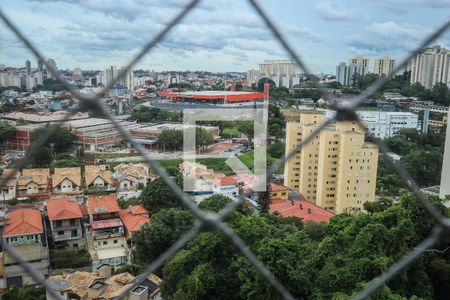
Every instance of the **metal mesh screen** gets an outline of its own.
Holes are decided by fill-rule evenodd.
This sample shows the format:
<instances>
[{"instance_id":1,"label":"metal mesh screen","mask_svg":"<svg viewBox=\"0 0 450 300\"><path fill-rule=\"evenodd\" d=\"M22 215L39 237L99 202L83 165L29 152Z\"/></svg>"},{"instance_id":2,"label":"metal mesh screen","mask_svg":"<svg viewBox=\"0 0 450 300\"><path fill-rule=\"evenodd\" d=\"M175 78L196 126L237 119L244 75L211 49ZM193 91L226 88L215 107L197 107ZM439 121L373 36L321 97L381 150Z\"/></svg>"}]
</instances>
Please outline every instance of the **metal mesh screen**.
<instances>
[{"instance_id":1,"label":"metal mesh screen","mask_svg":"<svg viewBox=\"0 0 450 300\"><path fill-rule=\"evenodd\" d=\"M284 299L294 299L290 292L283 286L247 246L244 242L223 220L227 215L235 210L242 201L242 197L218 213L205 213L196 206L157 162L153 160L125 129L121 126L109 111L105 103L101 99L117 82L127 72L153 48L193 9L197 6L200 0L192 0L158 34L145 44L143 48L136 56L132 58L118 76L97 94L93 96L87 96L81 93L75 88L50 65L48 65L42 54L35 48L33 44L11 21L0 8L0 18L8 29L12 31L17 37L33 54L37 59L41 59L51 74L57 78L73 96L80 101L79 111L90 111L95 110L111 121L124 139L128 141L172 190L179 200L194 213L197 220L193 227L157 259L147 266L144 272L135 278L131 287L124 291L119 298L124 298L128 292L138 285L151 273L164 264L165 261L175 254L202 231L207 230L216 230L228 238L278 292ZM377 278L373 280L361 291L353 299L362 299L367 297L394 277L405 267L425 253L426 249L440 241L444 234L450 231L450 220L441 214L419 191L418 186L405 169L390 158L386 156L390 164L400 176L405 184L414 195L422 206L436 221L434 232L411 252L403 257ZM375 93L389 80L387 76L379 78L356 98L345 104L340 104L317 82L313 82L315 88L319 90L322 97L338 112L333 119L328 120L295 146L290 152L273 164L267 174L268 178L283 166L284 162L291 157L300 149L312 139L324 128L336 119L357 121L364 126L355 112L356 108ZM311 74L310 70L266 13L255 0L248 0L251 6L281 45L306 74ZM9 245L2 239L3 249L12 256L35 281L45 287L48 293L56 299L62 299L59 293L49 287L46 283L44 275L34 269ZM73 113L62 117L59 125L51 125L44 136L34 142L29 148L25 156L17 162L16 169L22 168L27 160L47 141L60 125L69 119ZM423 48L443 34L450 26L449 20L430 35L396 67L393 74L399 71ZM385 154L390 151L382 141L378 141L380 151Z\"/></svg>"}]
</instances>

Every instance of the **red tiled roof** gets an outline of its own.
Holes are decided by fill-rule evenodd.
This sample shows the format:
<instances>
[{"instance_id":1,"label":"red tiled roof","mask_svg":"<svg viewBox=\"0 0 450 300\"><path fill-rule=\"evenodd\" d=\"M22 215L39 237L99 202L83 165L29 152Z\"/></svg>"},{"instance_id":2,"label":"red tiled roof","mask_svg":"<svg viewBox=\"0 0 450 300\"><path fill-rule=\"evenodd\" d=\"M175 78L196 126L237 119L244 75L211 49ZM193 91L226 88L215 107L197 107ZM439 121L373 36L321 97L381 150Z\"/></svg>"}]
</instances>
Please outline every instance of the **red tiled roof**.
<instances>
[{"instance_id":1,"label":"red tiled roof","mask_svg":"<svg viewBox=\"0 0 450 300\"><path fill-rule=\"evenodd\" d=\"M121 219L127 230L127 240L129 237L128 232L140 231L143 225L150 222L151 220L149 217L143 214L133 214L132 210L130 209L125 209L120 211L119 215Z\"/></svg>"},{"instance_id":2,"label":"red tiled roof","mask_svg":"<svg viewBox=\"0 0 450 300\"><path fill-rule=\"evenodd\" d=\"M3 236L13 236L17 235L30 234L43 233L43 225L40 210L34 209L26 208L28 209L20 209L13 211L7 212L8 218L5 225L3 229Z\"/></svg>"},{"instance_id":3,"label":"red tiled roof","mask_svg":"<svg viewBox=\"0 0 450 300\"><path fill-rule=\"evenodd\" d=\"M274 183L271 182L270 184L271 188L271 191L279 191L286 190L287 188L287 187Z\"/></svg>"},{"instance_id":4,"label":"red tiled roof","mask_svg":"<svg viewBox=\"0 0 450 300\"><path fill-rule=\"evenodd\" d=\"M115 194L109 194L111 195L107 195L98 197L93 197L91 196L87 198L87 206L89 214L92 215L107 213L113 213L118 212L120 211L120 207L119 207L117 198Z\"/></svg>"},{"instance_id":5,"label":"red tiled roof","mask_svg":"<svg viewBox=\"0 0 450 300\"><path fill-rule=\"evenodd\" d=\"M235 177L233 176L225 176L217 180L217 184L220 185L235 185L236 183Z\"/></svg>"},{"instance_id":6,"label":"red tiled roof","mask_svg":"<svg viewBox=\"0 0 450 300\"><path fill-rule=\"evenodd\" d=\"M304 222L309 221L317 222L317 223L330 221L328 220L335 215L331 212L330 212L315 204L309 201L305 200L297 200L291 201L273 202L270 206L270 212L278 212L284 217L294 216L299 218L303 220Z\"/></svg>"},{"instance_id":7,"label":"red tiled roof","mask_svg":"<svg viewBox=\"0 0 450 300\"><path fill-rule=\"evenodd\" d=\"M84 216L80 208L80 204L73 200L66 197L56 197L50 199L46 201L47 206L48 216L51 221L56 220L61 220L81 218Z\"/></svg>"},{"instance_id":8,"label":"red tiled roof","mask_svg":"<svg viewBox=\"0 0 450 300\"><path fill-rule=\"evenodd\" d=\"M143 214L147 214L149 213L147 209L142 205L131 205L133 206L129 206L128 208L132 214L137 215Z\"/></svg>"},{"instance_id":9,"label":"red tiled roof","mask_svg":"<svg viewBox=\"0 0 450 300\"><path fill-rule=\"evenodd\" d=\"M93 230L108 228L117 227L123 226L119 219L107 219L109 220L91 221L90 224Z\"/></svg>"}]
</instances>

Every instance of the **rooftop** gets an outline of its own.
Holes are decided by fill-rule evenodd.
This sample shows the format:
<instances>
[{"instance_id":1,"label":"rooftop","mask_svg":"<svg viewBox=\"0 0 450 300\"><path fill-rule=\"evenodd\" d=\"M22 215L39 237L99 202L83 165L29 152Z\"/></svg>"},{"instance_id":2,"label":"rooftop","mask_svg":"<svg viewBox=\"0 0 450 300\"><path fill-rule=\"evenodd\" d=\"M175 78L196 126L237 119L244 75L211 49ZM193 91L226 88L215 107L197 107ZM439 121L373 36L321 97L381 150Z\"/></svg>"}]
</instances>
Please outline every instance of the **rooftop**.
<instances>
[{"instance_id":1,"label":"rooftop","mask_svg":"<svg viewBox=\"0 0 450 300\"><path fill-rule=\"evenodd\" d=\"M120 207L119 207L117 198L115 194L110 194L108 195L96 197L90 196L88 197L86 202L89 214L92 215L100 214L105 213L115 213L120 211Z\"/></svg>"},{"instance_id":2,"label":"rooftop","mask_svg":"<svg viewBox=\"0 0 450 300\"><path fill-rule=\"evenodd\" d=\"M334 213L330 212L319 206L307 200L300 200L284 201L280 199L274 199L270 206L270 212L276 212L280 213L284 217L288 217L293 216L299 218L303 220L303 222L312 221L317 223L324 222L328 222L330 218L334 216Z\"/></svg>"},{"instance_id":3,"label":"rooftop","mask_svg":"<svg viewBox=\"0 0 450 300\"><path fill-rule=\"evenodd\" d=\"M65 197L53 197L46 201L47 206L48 216L51 221L58 220L74 219L83 217L83 214L80 208L81 204L77 203L75 200Z\"/></svg>"},{"instance_id":4,"label":"rooftop","mask_svg":"<svg viewBox=\"0 0 450 300\"><path fill-rule=\"evenodd\" d=\"M43 225L42 221L41 212L36 209L25 208L7 212L8 217L5 225L3 229L3 236L13 236L26 234L30 234L43 233Z\"/></svg>"},{"instance_id":5,"label":"rooftop","mask_svg":"<svg viewBox=\"0 0 450 300\"><path fill-rule=\"evenodd\" d=\"M152 220L148 216L148 211L141 205L137 205L135 206L131 206L126 209L119 211L120 218L128 231L126 238L131 238L128 236L128 232L140 231L143 225L150 222Z\"/></svg>"}]
</instances>

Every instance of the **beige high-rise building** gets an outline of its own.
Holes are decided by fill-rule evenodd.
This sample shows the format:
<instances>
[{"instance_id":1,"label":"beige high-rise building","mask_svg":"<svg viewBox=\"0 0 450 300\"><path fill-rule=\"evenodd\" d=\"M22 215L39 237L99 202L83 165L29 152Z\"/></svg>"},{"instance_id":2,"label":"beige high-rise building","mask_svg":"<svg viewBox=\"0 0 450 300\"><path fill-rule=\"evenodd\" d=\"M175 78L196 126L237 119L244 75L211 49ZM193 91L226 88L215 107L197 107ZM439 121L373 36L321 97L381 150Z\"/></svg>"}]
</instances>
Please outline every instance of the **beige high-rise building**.
<instances>
[{"instance_id":1,"label":"beige high-rise building","mask_svg":"<svg viewBox=\"0 0 450 300\"><path fill-rule=\"evenodd\" d=\"M365 136L364 130L356 122L344 121L339 121L332 125L328 126L312 139L309 143L305 145L290 159L285 163L284 178L284 185L301 193L309 200L328 210L339 213L346 212L358 212L362 210L364 202L371 202L375 200L375 193L378 157L378 145L364 142ZM315 113L301 113L299 122L288 122L286 129L286 154L290 151L325 121L325 114Z\"/></svg>"},{"instance_id":2,"label":"beige high-rise building","mask_svg":"<svg viewBox=\"0 0 450 300\"><path fill-rule=\"evenodd\" d=\"M369 69L368 70L369 64L369 59L361 56L355 56L353 57L348 59L348 65L354 64L358 65L362 65L364 68L363 75L367 74Z\"/></svg>"},{"instance_id":3,"label":"beige high-rise building","mask_svg":"<svg viewBox=\"0 0 450 300\"><path fill-rule=\"evenodd\" d=\"M450 51L437 45L432 47L426 48L417 54L411 61L411 79L410 83L413 84L417 82L421 83L425 88L430 89L436 84L439 83L450 84Z\"/></svg>"},{"instance_id":4,"label":"beige high-rise building","mask_svg":"<svg viewBox=\"0 0 450 300\"><path fill-rule=\"evenodd\" d=\"M392 77L395 66L395 60L388 57L381 57L383 58L375 59L374 62L374 66L373 73L382 76L382 75Z\"/></svg>"}]
</instances>

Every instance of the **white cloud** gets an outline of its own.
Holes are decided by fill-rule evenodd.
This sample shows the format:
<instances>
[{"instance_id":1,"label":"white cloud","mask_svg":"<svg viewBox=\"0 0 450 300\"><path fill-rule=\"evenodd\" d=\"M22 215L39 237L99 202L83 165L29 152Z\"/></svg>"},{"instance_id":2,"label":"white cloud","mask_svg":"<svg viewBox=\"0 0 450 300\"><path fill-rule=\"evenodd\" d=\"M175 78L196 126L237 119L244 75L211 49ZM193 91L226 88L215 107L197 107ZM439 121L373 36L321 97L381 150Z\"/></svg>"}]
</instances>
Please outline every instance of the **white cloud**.
<instances>
[{"instance_id":1,"label":"white cloud","mask_svg":"<svg viewBox=\"0 0 450 300\"><path fill-rule=\"evenodd\" d=\"M361 13L353 9L349 6L345 6L337 2L324 1L319 3L316 7L316 9L321 17L325 20L330 21L342 21L355 20L362 17Z\"/></svg>"}]
</instances>

